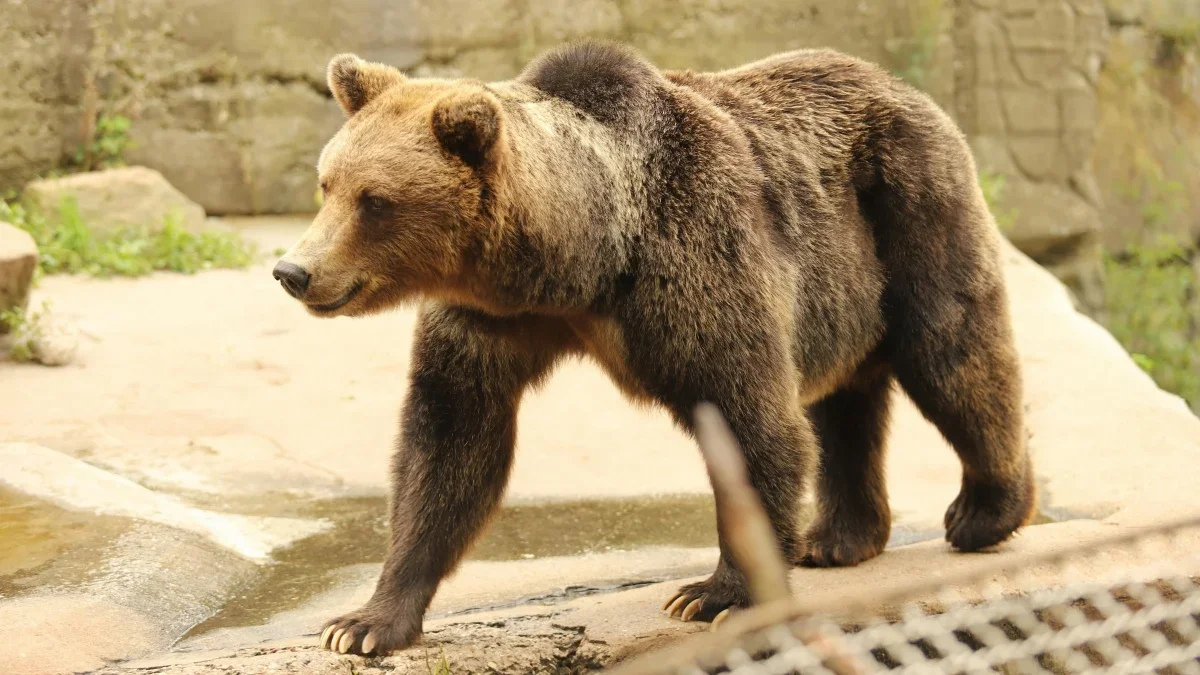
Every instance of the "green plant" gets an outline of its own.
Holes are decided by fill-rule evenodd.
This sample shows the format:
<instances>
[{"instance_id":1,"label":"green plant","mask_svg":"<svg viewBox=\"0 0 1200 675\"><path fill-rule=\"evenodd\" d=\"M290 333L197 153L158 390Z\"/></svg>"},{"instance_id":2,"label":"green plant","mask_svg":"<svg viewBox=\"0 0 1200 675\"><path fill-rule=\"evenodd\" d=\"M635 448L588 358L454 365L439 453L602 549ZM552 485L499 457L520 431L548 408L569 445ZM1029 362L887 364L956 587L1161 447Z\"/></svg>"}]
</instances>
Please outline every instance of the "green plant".
<instances>
[{"instance_id":1,"label":"green plant","mask_svg":"<svg viewBox=\"0 0 1200 675\"><path fill-rule=\"evenodd\" d=\"M1011 231L1017 216L1017 210L1002 207L1000 203L1006 186L1006 178L1002 175L989 170L981 170L979 174L979 183L988 207L992 214L1001 232L1007 233Z\"/></svg>"},{"instance_id":2,"label":"green plant","mask_svg":"<svg viewBox=\"0 0 1200 675\"><path fill-rule=\"evenodd\" d=\"M7 221L30 233L39 248L39 271L43 274L86 274L97 277L139 276L156 271L189 273L212 268L243 268L253 261L255 248L237 234L218 231L191 232L183 227L176 216L170 214L160 229L127 228L109 233L96 233L84 223L74 202L66 200L54 218L48 218L43 214L31 212L18 202L0 200L0 220Z\"/></svg>"},{"instance_id":3,"label":"green plant","mask_svg":"<svg viewBox=\"0 0 1200 675\"><path fill-rule=\"evenodd\" d=\"M34 345L41 338L40 325L40 317L51 309L49 301L44 301L41 310L28 315L24 307L18 306L0 312L0 323L6 327L11 337L11 341L8 348L9 354L12 359L19 362L26 362L35 360Z\"/></svg>"},{"instance_id":4,"label":"green plant","mask_svg":"<svg viewBox=\"0 0 1200 675\"><path fill-rule=\"evenodd\" d=\"M77 149L72 159L75 167L87 171L124 166L124 153L134 146L130 137L131 121L122 115L101 115L96 122L94 132L91 137Z\"/></svg>"},{"instance_id":5,"label":"green plant","mask_svg":"<svg viewBox=\"0 0 1200 675\"><path fill-rule=\"evenodd\" d=\"M894 74L918 89L922 89L927 85L928 76L936 54L938 42L944 29L945 19L943 10L944 0L910 0L907 4L907 35L889 41L885 48L889 52L893 66L892 70Z\"/></svg>"},{"instance_id":6,"label":"green plant","mask_svg":"<svg viewBox=\"0 0 1200 675\"><path fill-rule=\"evenodd\" d=\"M437 660L431 663L429 657L429 653L427 649L425 651L425 658L427 669L429 675L450 675L451 671L449 662L445 654L444 648L442 648Z\"/></svg>"},{"instance_id":7,"label":"green plant","mask_svg":"<svg viewBox=\"0 0 1200 675\"><path fill-rule=\"evenodd\" d=\"M1106 322L1110 331L1133 356L1134 361L1155 379L1159 386L1184 398L1194 410L1200 412L1200 280L1191 261L1196 254L1177 239L1164 235L1147 244L1133 244L1120 253L1105 257L1105 277L1107 301Z\"/></svg>"}]
</instances>

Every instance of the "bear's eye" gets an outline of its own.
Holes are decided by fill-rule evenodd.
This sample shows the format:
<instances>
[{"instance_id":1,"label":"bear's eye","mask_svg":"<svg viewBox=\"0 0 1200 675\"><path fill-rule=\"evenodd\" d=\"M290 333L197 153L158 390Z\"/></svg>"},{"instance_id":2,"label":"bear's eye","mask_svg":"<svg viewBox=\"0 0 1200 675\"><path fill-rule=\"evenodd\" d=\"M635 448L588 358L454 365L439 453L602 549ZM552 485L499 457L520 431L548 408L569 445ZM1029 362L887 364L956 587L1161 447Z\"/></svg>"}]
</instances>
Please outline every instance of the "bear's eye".
<instances>
[{"instance_id":1,"label":"bear's eye","mask_svg":"<svg viewBox=\"0 0 1200 675\"><path fill-rule=\"evenodd\" d=\"M392 205L391 201L384 197L367 193L364 193L361 197L361 202L363 206L367 211L378 214L388 212Z\"/></svg>"}]
</instances>

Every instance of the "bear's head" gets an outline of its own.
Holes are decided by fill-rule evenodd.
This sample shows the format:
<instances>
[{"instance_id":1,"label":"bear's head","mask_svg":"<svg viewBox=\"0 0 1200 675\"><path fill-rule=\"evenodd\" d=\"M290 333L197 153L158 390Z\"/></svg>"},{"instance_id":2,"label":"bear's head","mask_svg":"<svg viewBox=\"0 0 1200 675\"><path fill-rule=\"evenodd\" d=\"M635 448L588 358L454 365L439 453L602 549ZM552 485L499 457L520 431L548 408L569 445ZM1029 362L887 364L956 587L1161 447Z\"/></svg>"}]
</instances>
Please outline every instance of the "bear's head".
<instances>
[{"instance_id":1,"label":"bear's head","mask_svg":"<svg viewBox=\"0 0 1200 675\"><path fill-rule=\"evenodd\" d=\"M485 207L487 176L498 168L504 128L499 100L480 82L409 79L397 69L344 54L331 59L328 69L328 86L349 119L322 151L317 168L323 200L317 217L301 239L274 267L274 277L315 316L359 315L393 307L418 294L450 291L463 271L464 256L486 236Z\"/></svg>"}]
</instances>

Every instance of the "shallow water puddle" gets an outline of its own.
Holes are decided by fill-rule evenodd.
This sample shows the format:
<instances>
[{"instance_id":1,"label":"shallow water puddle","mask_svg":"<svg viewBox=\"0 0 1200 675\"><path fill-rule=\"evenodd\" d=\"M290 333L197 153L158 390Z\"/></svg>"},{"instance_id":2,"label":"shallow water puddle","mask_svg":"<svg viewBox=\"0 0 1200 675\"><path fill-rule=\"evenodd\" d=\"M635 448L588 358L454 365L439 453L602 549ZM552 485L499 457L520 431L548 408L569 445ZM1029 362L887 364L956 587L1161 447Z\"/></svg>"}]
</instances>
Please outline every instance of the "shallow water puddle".
<instances>
[{"instance_id":1,"label":"shallow water puddle","mask_svg":"<svg viewBox=\"0 0 1200 675\"><path fill-rule=\"evenodd\" d=\"M576 555L658 546L709 547L716 545L713 499L705 494L667 497L512 505L503 507L468 555L469 560L516 560L540 557ZM193 628L185 638L220 628L258 625L277 613L296 607L344 580L332 572L363 563L382 563L388 542L387 505L385 498L357 498L322 502L294 515L327 518L336 524L330 531L301 541L277 554L276 561L214 616Z\"/></svg>"},{"instance_id":2,"label":"shallow water puddle","mask_svg":"<svg viewBox=\"0 0 1200 675\"><path fill-rule=\"evenodd\" d=\"M470 552L468 559L496 561L579 555L661 546L704 548L716 546L714 506L711 495L682 495L645 498L505 505ZM249 503L202 504L216 510L328 519L334 527L277 552L272 562L249 571L251 578L229 597L215 614L191 628L184 637L192 637L222 628L264 625L273 616L297 607L347 581L343 572L357 565L382 563L388 540L387 500L382 497L363 497L305 502L265 495ZM94 567L103 563L101 550L135 525L131 520L66 510L39 499L0 486L0 598L48 586L75 584L85 579ZM942 536L940 531L918 531L896 525L891 546ZM1062 520L1040 512L1033 524Z\"/></svg>"},{"instance_id":3,"label":"shallow water puddle","mask_svg":"<svg viewBox=\"0 0 1200 675\"><path fill-rule=\"evenodd\" d=\"M64 552L78 548L95 548L112 540L131 526L127 519L102 516L64 509L45 501L0 485L0 596L11 596L35 583L40 586L55 583L70 583L78 579L60 578L49 569ZM36 574L36 582L27 579Z\"/></svg>"},{"instance_id":4,"label":"shallow water puddle","mask_svg":"<svg viewBox=\"0 0 1200 675\"><path fill-rule=\"evenodd\" d=\"M470 560L507 560L536 557L573 555L656 546L707 547L716 546L715 513L711 495L682 495L665 497L515 505L504 508L469 555Z\"/></svg>"}]
</instances>

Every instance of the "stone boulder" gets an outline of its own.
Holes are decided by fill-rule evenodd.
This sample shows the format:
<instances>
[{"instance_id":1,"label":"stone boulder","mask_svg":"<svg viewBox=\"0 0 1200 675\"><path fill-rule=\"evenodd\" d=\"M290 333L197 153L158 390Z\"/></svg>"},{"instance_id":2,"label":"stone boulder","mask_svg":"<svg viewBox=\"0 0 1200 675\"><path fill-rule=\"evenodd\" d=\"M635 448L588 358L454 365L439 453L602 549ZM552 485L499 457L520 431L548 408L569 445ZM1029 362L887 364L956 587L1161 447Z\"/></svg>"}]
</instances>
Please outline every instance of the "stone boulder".
<instances>
[{"instance_id":1,"label":"stone boulder","mask_svg":"<svg viewBox=\"0 0 1200 675\"><path fill-rule=\"evenodd\" d=\"M23 198L30 209L39 211L52 218L57 217L64 203L73 199L82 222L95 231L111 231L129 226L157 229L162 227L168 217L175 217L185 229L196 231L204 228L206 215L204 209L179 191L158 172L149 168L137 166L76 174L58 178L41 179L30 183L25 187Z\"/></svg>"},{"instance_id":2,"label":"stone boulder","mask_svg":"<svg viewBox=\"0 0 1200 675\"><path fill-rule=\"evenodd\" d=\"M1011 214L1011 225L1005 234L1016 247L1039 263L1051 263L1071 255L1091 241L1099 230L1095 208L1072 190L1060 185L1014 180L1006 185L1000 198L1001 208Z\"/></svg>"},{"instance_id":3,"label":"stone boulder","mask_svg":"<svg viewBox=\"0 0 1200 675\"><path fill-rule=\"evenodd\" d=\"M8 223L0 222L0 311L8 310L14 307L24 306L27 302L34 272L38 261L38 250L32 237L26 232ZM5 324L0 323L0 334L6 333L8 329Z\"/></svg>"},{"instance_id":4,"label":"stone boulder","mask_svg":"<svg viewBox=\"0 0 1200 675\"><path fill-rule=\"evenodd\" d=\"M1004 234L1017 248L1054 273L1073 293L1080 307L1089 311L1099 310L1104 304L1103 273L1098 235L1100 220L1094 205L1067 186L1016 180L1006 185L999 199L1001 210L1010 214Z\"/></svg>"}]
</instances>

